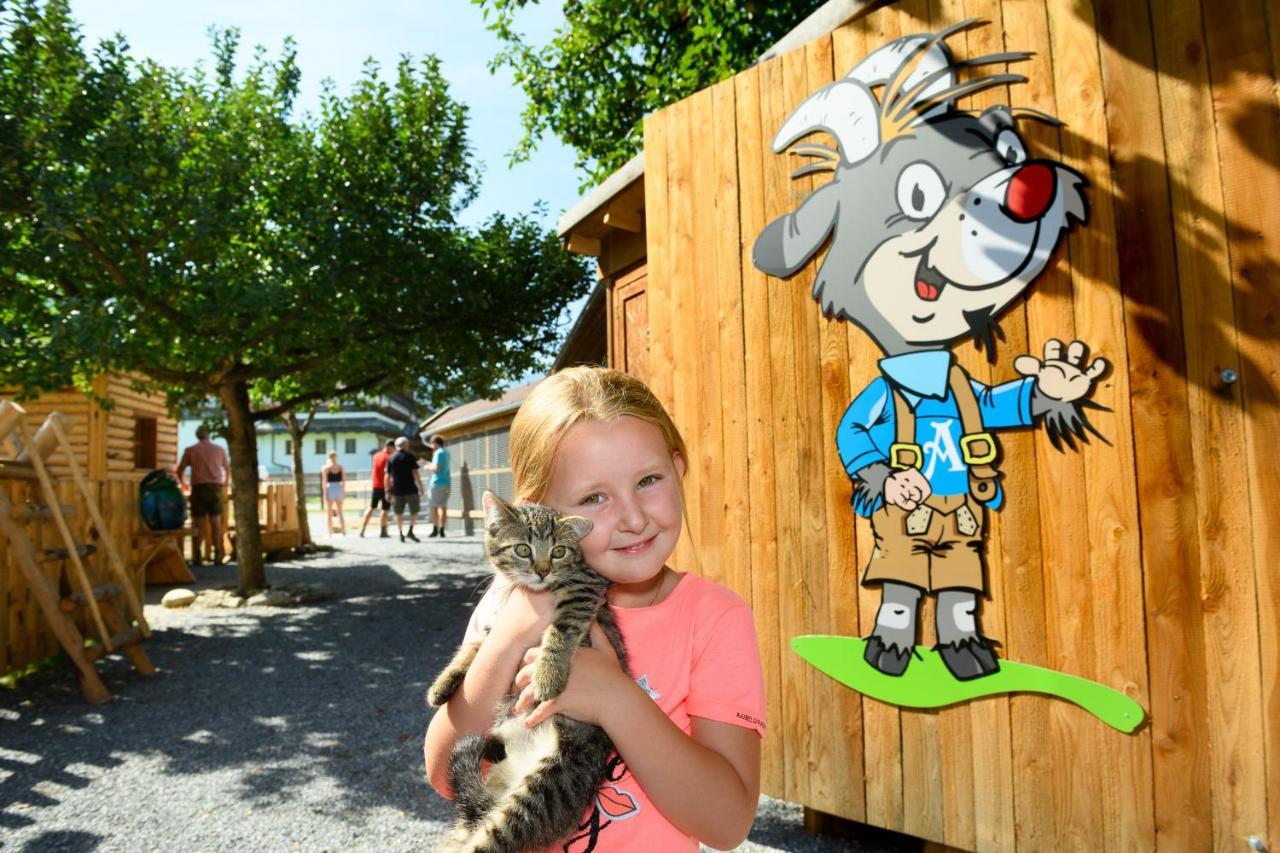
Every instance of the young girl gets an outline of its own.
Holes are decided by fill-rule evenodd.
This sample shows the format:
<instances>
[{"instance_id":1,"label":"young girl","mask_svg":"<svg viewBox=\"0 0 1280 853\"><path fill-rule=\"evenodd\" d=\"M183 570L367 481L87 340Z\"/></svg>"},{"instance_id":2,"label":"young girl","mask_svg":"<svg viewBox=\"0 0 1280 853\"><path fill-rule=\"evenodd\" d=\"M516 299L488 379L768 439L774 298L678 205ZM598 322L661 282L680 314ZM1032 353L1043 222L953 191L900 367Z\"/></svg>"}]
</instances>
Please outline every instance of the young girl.
<instances>
[{"instance_id":1,"label":"young girl","mask_svg":"<svg viewBox=\"0 0 1280 853\"><path fill-rule=\"evenodd\" d=\"M602 786L578 833L564 842L564 851L697 851L701 842L720 849L734 848L746 838L757 808L765 702L759 653L750 609L736 594L698 576L677 572L665 565L680 537L683 505L682 480L686 466L684 444L669 416L644 384L622 372L581 366L545 379L527 398L511 427L510 451L517 498L590 519L595 526L580 543L586 560L612 583L609 599L626 642L636 680L626 677L598 627L593 630L593 646L578 651L566 690L536 708L530 684L540 638L553 613L552 594L516 590L499 610L497 597L487 593L473 614L467 640L491 626L461 687L429 723L425 745L426 768L433 788L448 798L449 752L463 734L488 731L496 704L513 689L521 694L516 711L531 712L526 723L532 727L556 712L605 728L618 753L609 781Z\"/></svg>"},{"instance_id":2,"label":"young girl","mask_svg":"<svg viewBox=\"0 0 1280 853\"><path fill-rule=\"evenodd\" d=\"M338 461L336 451L329 451L327 455L328 463L320 469L321 485L325 502L329 536L333 537L335 516L340 526L340 531L345 537L345 518L343 504L345 497L345 470Z\"/></svg>"}]
</instances>

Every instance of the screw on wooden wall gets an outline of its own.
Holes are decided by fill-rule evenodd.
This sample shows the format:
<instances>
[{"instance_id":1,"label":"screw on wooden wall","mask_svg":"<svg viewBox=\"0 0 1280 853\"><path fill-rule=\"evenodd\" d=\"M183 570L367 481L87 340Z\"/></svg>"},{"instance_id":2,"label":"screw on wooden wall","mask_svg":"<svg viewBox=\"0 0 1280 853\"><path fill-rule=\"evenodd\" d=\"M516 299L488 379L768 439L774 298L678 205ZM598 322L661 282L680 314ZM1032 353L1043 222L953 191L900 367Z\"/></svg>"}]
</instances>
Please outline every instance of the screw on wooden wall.
<instances>
[{"instance_id":1,"label":"screw on wooden wall","mask_svg":"<svg viewBox=\"0 0 1280 853\"><path fill-rule=\"evenodd\" d=\"M1230 369L1226 369L1221 372L1220 377L1222 381L1225 385L1230 385L1235 383L1238 379L1238 373L1234 370Z\"/></svg>"},{"instance_id":2,"label":"screw on wooden wall","mask_svg":"<svg viewBox=\"0 0 1280 853\"><path fill-rule=\"evenodd\" d=\"M1263 839L1255 835L1247 838L1246 841L1250 850L1255 851L1255 853L1267 853L1268 847Z\"/></svg>"}]
</instances>

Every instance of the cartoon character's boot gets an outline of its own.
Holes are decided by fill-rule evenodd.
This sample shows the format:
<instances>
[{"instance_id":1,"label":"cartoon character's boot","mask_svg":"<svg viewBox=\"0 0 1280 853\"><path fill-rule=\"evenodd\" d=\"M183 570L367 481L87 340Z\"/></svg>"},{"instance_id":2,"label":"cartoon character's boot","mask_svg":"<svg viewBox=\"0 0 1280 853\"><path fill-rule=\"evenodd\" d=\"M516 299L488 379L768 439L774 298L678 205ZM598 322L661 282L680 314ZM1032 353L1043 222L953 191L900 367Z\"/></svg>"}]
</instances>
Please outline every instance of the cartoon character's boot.
<instances>
[{"instance_id":1,"label":"cartoon character's boot","mask_svg":"<svg viewBox=\"0 0 1280 853\"><path fill-rule=\"evenodd\" d=\"M882 588L882 602L877 614L875 627L866 644L864 658L868 664L886 675L899 676L905 672L913 653L917 630L917 616L921 591L913 587L885 581Z\"/></svg>"},{"instance_id":2,"label":"cartoon character's boot","mask_svg":"<svg viewBox=\"0 0 1280 853\"><path fill-rule=\"evenodd\" d=\"M947 668L957 680L966 681L990 675L999 670L998 660L990 641L979 633L977 622L977 594L963 590L947 590L938 593L936 604L936 622L938 643L935 647Z\"/></svg>"}]
</instances>

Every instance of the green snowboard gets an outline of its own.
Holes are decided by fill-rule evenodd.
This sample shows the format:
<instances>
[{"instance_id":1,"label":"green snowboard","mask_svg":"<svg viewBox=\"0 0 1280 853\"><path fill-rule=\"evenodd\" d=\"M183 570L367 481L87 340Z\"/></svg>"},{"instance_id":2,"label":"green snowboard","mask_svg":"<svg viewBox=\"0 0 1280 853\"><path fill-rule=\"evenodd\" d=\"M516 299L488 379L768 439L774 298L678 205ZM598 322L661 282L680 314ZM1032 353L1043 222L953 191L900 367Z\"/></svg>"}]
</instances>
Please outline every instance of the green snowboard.
<instances>
[{"instance_id":1,"label":"green snowboard","mask_svg":"<svg viewBox=\"0 0 1280 853\"><path fill-rule=\"evenodd\" d=\"M887 676L866 663L863 656L866 639L839 636L811 635L792 638L792 647L800 657L831 678L863 694L891 705L914 708L937 708L985 696L1019 692L1041 693L1070 701L1119 731L1129 733L1135 730L1145 718L1145 711L1136 701L1121 692L1089 680L1030 665L1000 659L1000 670L991 675L968 681L956 681L935 651L921 647L902 676Z\"/></svg>"}]
</instances>

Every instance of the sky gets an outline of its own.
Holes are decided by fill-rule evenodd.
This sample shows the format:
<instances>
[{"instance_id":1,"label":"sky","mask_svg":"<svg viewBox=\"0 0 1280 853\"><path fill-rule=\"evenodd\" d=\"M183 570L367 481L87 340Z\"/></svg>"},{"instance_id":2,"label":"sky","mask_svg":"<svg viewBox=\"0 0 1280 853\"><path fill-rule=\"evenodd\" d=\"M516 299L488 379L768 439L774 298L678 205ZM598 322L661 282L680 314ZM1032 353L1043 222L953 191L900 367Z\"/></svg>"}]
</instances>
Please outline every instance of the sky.
<instances>
[{"instance_id":1,"label":"sky","mask_svg":"<svg viewBox=\"0 0 1280 853\"><path fill-rule=\"evenodd\" d=\"M561 213L577 201L580 178L573 169L573 153L553 137L545 138L530 161L509 168L507 155L521 137L520 116L526 101L505 68L492 76L486 65L499 49L498 39L485 29L482 11L468 0L371 0L362 4L329 0L72 0L71 9L89 46L117 32L125 34L134 56L146 56L168 66L189 68L201 61L211 66L209 26L240 28L240 67L248 63L254 45L263 44L269 57L279 56L286 35L296 39L297 63L302 73L299 109L318 112L321 80L331 77L340 94L350 92L368 56L379 62L386 80L403 53L418 59L431 52L439 57L453 97L470 107L469 139L484 167L480 196L461 214L463 224L477 224L498 210L512 215L531 211L539 200L549 206L544 224L553 228ZM544 0L525 9L517 19L521 30L538 45L546 43L563 20L560 0Z\"/></svg>"}]
</instances>

